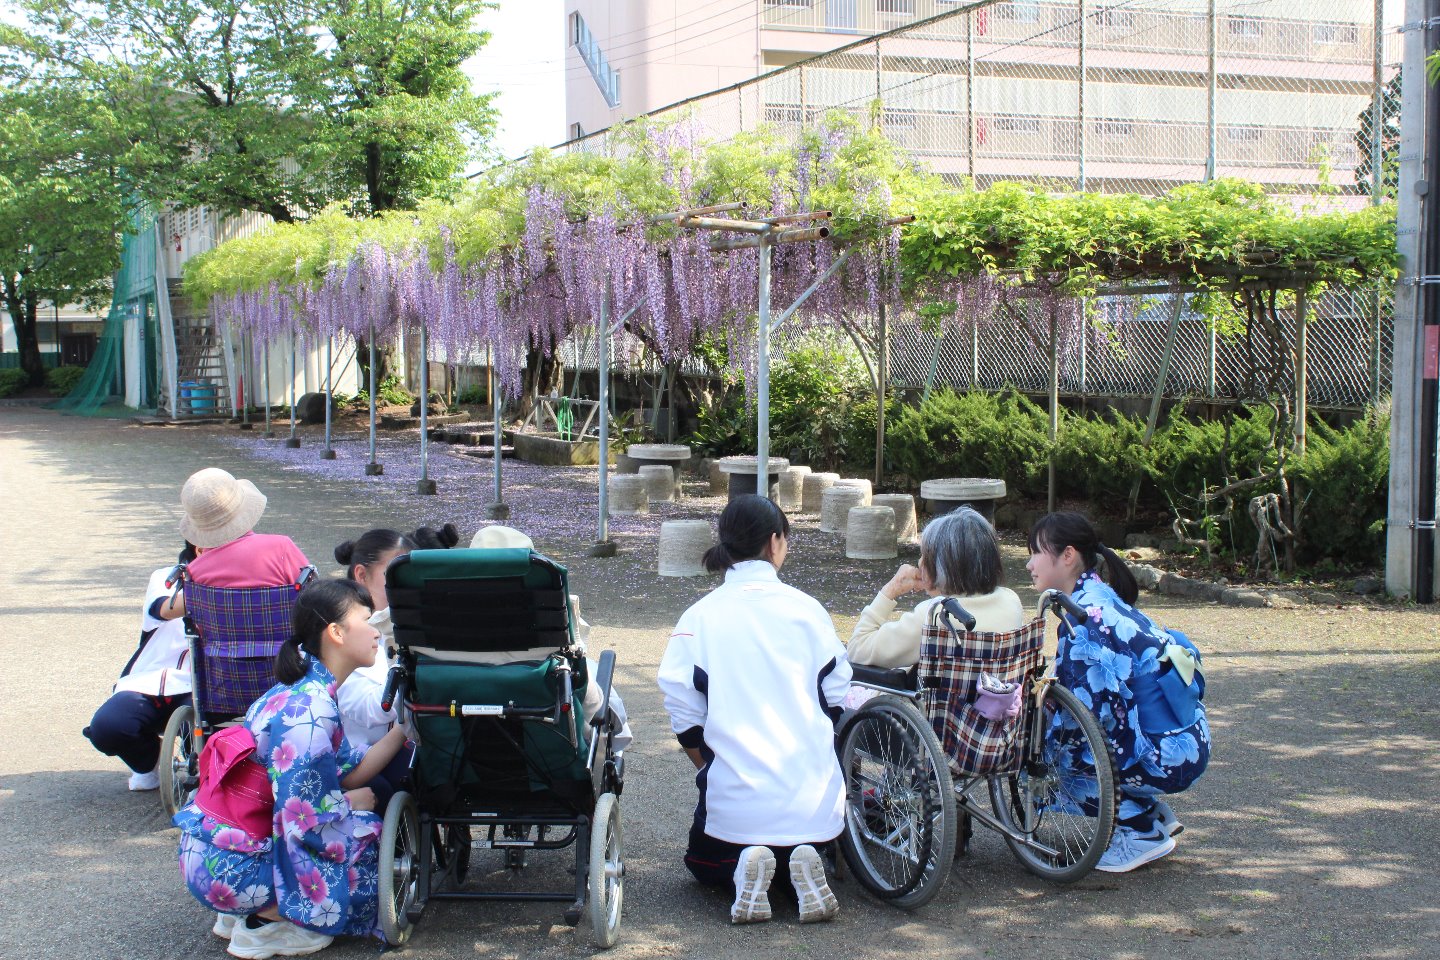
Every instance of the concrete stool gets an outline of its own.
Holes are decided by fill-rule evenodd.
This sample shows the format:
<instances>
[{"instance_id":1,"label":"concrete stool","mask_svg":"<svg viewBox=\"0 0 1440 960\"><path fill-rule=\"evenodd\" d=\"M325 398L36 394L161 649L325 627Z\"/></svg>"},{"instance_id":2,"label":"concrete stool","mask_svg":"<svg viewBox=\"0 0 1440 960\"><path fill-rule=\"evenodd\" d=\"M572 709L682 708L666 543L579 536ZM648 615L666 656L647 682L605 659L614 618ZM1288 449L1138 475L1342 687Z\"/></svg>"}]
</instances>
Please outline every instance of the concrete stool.
<instances>
[{"instance_id":1,"label":"concrete stool","mask_svg":"<svg viewBox=\"0 0 1440 960\"><path fill-rule=\"evenodd\" d=\"M629 515L648 514L647 480L638 474L619 474L610 477L607 484L608 498L608 514L613 515Z\"/></svg>"},{"instance_id":2,"label":"concrete stool","mask_svg":"<svg viewBox=\"0 0 1440 960\"><path fill-rule=\"evenodd\" d=\"M807 466L798 466L792 465L781 473L778 486L778 505L787 512L796 512L802 507L803 478L811 473L811 468Z\"/></svg>"},{"instance_id":3,"label":"concrete stool","mask_svg":"<svg viewBox=\"0 0 1440 960\"><path fill-rule=\"evenodd\" d=\"M864 492L864 498L862 505L869 506L872 502L872 485L870 480L857 478L843 478L836 481L835 486L848 486L860 489Z\"/></svg>"},{"instance_id":4,"label":"concrete stool","mask_svg":"<svg viewBox=\"0 0 1440 960\"><path fill-rule=\"evenodd\" d=\"M918 539L916 508L913 496L904 494L873 494L871 505L891 507L896 516L896 527L897 541L901 543L912 544Z\"/></svg>"},{"instance_id":5,"label":"concrete stool","mask_svg":"<svg viewBox=\"0 0 1440 960\"><path fill-rule=\"evenodd\" d=\"M728 498L733 500L740 496L761 492L758 482L757 472L759 465L758 457L750 455L737 455L720 459L721 470L729 475L728 486ZM791 465L786 458L769 457L766 466L766 486L763 494L773 501L778 496L777 484L779 475Z\"/></svg>"},{"instance_id":6,"label":"concrete stool","mask_svg":"<svg viewBox=\"0 0 1440 960\"><path fill-rule=\"evenodd\" d=\"M823 493L835 484L839 477L837 473L822 472L808 474L802 478L802 495L801 512L807 514L819 514L821 510Z\"/></svg>"},{"instance_id":7,"label":"concrete stool","mask_svg":"<svg viewBox=\"0 0 1440 960\"><path fill-rule=\"evenodd\" d=\"M931 514L937 516L967 505L972 507L993 525L995 504L1007 494L1004 480L983 478L950 478L922 481L920 495L925 500Z\"/></svg>"},{"instance_id":8,"label":"concrete stool","mask_svg":"<svg viewBox=\"0 0 1440 960\"><path fill-rule=\"evenodd\" d=\"M711 495L723 496L728 494L729 484L729 475L721 469L720 459L710 460L708 467L709 479L709 487Z\"/></svg>"},{"instance_id":9,"label":"concrete stool","mask_svg":"<svg viewBox=\"0 0 1440 960\"><path fill-rule=\"evenodd\" d=\"M660 576L689 577L704 574L703 556L713 544L713 534L708 521L696 519L664 521L660 528L658 551L658 572Z\"/></svg>"},{"instance_id":10,"label":"concrete stool","mask_svg":"<svg viewBox=\"0 0 1440 960\"><path fill-rule=\"evenodd\" d=\"M887 506L854 506L848 512L845 554L847 558L860 559L888 559L897 557L896 524L895 512Z\"/></svg>"},{"instance_id":11,"label":"concrete stool","mask_svg":"<svg viewBox=\"0 0 1440 960\"><path fill-rule=\"evenodd\" d=\"M863 506L864 491L854 486L846 486L832 485L823 492L819 528L822 532L837 533L845 533L847 529L849 512L852 507Z\"/></svg>"},{"instance_id":12,"label":"concrete stool","mask_svg":"<svg viewBox=\"0 0 1440 960\"><path fill-rule=\"evenodd\" d=\"M650 503L675 501L676 481L674 469L667 465L644 465L639 467L638 474L644 480L647 493L647 498Z\"/></svg>"}]
</instances>

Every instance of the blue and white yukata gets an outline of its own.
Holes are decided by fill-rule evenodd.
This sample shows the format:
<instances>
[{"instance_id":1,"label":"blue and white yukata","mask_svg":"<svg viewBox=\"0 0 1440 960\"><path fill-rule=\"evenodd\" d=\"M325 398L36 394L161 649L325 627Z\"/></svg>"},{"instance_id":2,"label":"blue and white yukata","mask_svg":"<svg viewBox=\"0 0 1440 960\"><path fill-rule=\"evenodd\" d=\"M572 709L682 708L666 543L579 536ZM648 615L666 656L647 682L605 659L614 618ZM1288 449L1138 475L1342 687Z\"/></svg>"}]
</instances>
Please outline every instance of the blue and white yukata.
<instances>
[{"instance_id":1,"label":"blue and white yukata","mask_svg":"<svg viewBox=\"0 0 1440 960\"><path fill-rule=\"evenodd\" d=\"M1183 635L1163 629L1117 595L1092 568L1079 578L1071 598L1089 614L1085 623L1073 626L1073 635L1061 627L1056 662L1057 679L1096 715L1113 749L1119 778L1119 822L1147 835L1156 829L1156 798L1187 789L1206 769L1212 744L1203 702L1203 676L1193 669L1199 658ZM1073 758L1075 766L1089 766L1079 758Z\"/></svg>"},{"instance_id":2,"label":"blue and white yukata","mask_svg":"<svg viewBox=\"0 0 1440 960\"><path fill-rule=\"evenodd\" d=\"M283 919L324 934L378 935L378 843L383 823L374 812L352 810L339 780L361 761L365 748L352 748L343 735L337 703L335 678L320 661L311 657L307 674L294 684L277 684L248 709L244 722L256 740L256 759L264 761L274 790L275 806L271 836L257 841L238 828L205 815L192 804L176 814L175 822L181 831L179 866L188 889L202 904L221 913L248 915L275 903Z\"/></svg>"}]
</instances>

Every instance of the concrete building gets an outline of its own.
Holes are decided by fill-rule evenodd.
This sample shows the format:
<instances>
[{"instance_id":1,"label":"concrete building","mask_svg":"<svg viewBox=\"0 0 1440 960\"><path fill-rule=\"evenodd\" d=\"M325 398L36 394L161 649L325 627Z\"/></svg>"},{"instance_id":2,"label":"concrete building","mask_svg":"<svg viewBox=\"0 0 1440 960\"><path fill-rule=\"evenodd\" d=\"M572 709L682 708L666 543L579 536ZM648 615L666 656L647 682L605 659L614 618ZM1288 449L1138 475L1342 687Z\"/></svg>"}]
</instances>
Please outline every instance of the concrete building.
<instances>
[{"instance_id":1,"label":"concrete building","mask_svg":"<svg viewBox=\"0 0 1440 960\"><path fill-rule=\"evenodd\" d=\"M1355 138L1359 116L1370 108L1392 53L1377 41L1375 0L1163 0L1141 4L1111 0L1004 0L904 34L854 56L838 55L796 71L773 72L873 35L958 9L952 0L567 0L567 121L570 138L587 135L622 120L770 72L775 81L756 85L757 98L738 96L727 122L742 130L764 122L798 126L835 107L866 115L878 99L886 131L938 172L987 182L1006 177L1052 177L1092 189L1153 191L1214 176L1232 175L1289 190L1365 195L1354 174L1363 159Z\"/></svg>"}]
</instances>

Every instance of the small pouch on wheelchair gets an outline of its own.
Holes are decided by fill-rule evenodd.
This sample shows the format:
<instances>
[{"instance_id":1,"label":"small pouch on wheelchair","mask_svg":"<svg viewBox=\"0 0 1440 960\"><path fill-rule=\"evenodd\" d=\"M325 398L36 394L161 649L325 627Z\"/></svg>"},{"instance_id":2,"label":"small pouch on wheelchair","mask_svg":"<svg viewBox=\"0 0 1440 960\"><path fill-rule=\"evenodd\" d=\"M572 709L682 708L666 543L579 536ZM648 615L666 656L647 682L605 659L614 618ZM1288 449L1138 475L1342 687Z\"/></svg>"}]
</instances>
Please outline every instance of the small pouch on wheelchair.
<instances>
[{"instance_id":1,"label":"small pouch on wheelchair","mask_svg":"<svg viewBox=\"0 0 1440 960\"><path fill-rule=\"evenodd\" d=\"M976 695L973 705L980 715L991 721L1000 721L1018 716L1020 710L1021 684L1002 680L987 673L982 673L976 685Z\"/></svg>"},{"instance_id":2,"label":"small pouch on wheelchair","mask_svg":"<svg viewBox=\"0 0 1440 960\"><path fill-rule=\"evenodd\" d=\"M272 837L275 805L273 791L266 768L255 758L256 742L247 727L240 725L218 731L209 738L199 757L199 787L195 802L198 809L207 816L241 830L254 840L266 840Z\"/></svg>"}]
</instances>

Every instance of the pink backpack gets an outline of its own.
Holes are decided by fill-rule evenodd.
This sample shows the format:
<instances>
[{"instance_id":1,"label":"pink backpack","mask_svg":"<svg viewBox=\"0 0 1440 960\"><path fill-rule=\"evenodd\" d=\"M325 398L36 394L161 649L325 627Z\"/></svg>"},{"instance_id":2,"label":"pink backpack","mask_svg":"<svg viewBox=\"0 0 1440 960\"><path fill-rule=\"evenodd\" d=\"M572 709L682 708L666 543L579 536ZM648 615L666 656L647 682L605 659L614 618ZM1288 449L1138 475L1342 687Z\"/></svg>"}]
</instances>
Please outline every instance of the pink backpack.
<instances>
[{"instance_id":1,"label":"pink backpack","mask_svg":"<svg viewBox=\"0 0 1440 960\"><path fill-rule=\"evenodd\" d=\"M274 795L266 767L255 758L256 741L247 727L240 725L218 731L208 739L199 757L199 787L195 802L200 812L223 823L240 829L254 840L270 839L273 833Z\"/></svg>"}]
</instances>

